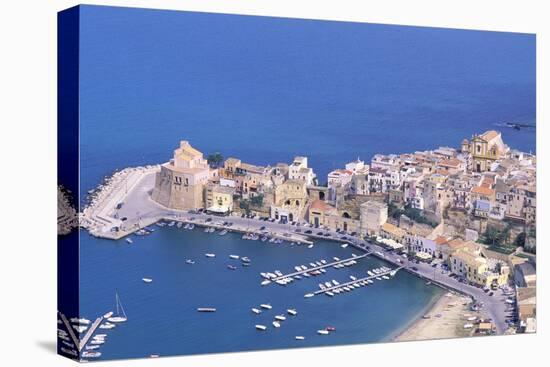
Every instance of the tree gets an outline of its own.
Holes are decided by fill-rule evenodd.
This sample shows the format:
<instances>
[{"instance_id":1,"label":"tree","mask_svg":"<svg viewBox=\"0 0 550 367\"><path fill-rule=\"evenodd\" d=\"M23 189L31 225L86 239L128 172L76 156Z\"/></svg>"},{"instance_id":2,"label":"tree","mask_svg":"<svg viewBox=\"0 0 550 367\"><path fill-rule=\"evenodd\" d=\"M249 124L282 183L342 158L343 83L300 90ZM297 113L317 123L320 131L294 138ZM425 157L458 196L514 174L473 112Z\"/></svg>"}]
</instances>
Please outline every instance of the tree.
<instances>
[{"instance_id":1,"label":"tree","mask_svg":"<svg viewBox=\"0 0 550 367\"><path fill-rule=\"evenodd\" d=\"M256 195L251 198L251 204L256 207L262 207L263 203L263 195Z\"/></svg>"},{"instance_id":2,"label":"tree","mask_svg":"<svg viewBox=\"0 0 550 367\"><path fill-rule=\"evenodd\" d=\"M218 152L210 154L207 157L207 161L209 165L213 168L217 168L221 166L223 162L223 156Z\"/></svg>"}]
</instances>

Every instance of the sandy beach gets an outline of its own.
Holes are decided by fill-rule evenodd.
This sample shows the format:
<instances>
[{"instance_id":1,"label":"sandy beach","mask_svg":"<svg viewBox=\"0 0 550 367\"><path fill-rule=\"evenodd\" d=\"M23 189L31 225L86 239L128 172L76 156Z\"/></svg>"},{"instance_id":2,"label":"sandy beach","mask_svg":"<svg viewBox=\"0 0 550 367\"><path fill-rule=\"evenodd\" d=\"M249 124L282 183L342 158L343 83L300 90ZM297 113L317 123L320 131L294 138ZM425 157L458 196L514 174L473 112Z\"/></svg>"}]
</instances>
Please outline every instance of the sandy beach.
<instances>
[{"instance_id":1,"label":"sandy beach","mask_svg":"<svg viewBox=\"0 0 550 367\"><path fill-rule=\"evenodd\" d=\"M448 338L465 337L473 335L474 329L465 329L464 324L471 322L467 319L474 317L485 317L484 313L471 311L469 307L471 300L469 297L448 292L435 302L431 309L429 310L410 326L394 338L393 341L407 341L437 339Z\"/></svg>"}]
</instances>

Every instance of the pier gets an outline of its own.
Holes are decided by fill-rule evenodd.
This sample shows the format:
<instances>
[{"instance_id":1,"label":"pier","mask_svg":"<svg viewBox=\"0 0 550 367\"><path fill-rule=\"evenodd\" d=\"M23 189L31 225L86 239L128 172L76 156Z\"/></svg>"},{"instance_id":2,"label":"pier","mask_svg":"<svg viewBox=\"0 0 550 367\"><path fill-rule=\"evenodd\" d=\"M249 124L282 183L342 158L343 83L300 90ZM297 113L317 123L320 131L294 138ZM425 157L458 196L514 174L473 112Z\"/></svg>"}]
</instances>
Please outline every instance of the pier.
<instances>
[{"instance_id":1,"label":"pier","mask_svg":"<svg viewBox=\"0 0 550 367\"><path fill-rule=\"evenodd\" d=\"M372 254L369 252L362 255L353 256L353 257L341 260L336 261L318 266L309 268L305 270L297 271L272 278L268 279L272 282L274 282L281 279L294 277L294 276L303 274L329 267L340 264L348 262L352 260L358 260L366 257Z\"/></svg>"},{"instance_id":2,"label":"pier","mask_svg":"<svg viewBox=\"0 0 550 367\"><path fill-rule=\"evenodd\" d=\"M60 312L60 317L68 332L76 348L79 348L79 339L75 334L71 325L69 321L64 314Z\"/></svg>"},{"instance_id":3,"label":"pier","mask_svg":"<svg viewBox=\"0 0 550 367\"><path fill-rule=\"evenodd\" d=\"M403 266L393 269L370 276L354 280L329 287L312 292L313 295L317 295L332 291L333 290L365 281L370 280L374 278L381 277L385 275L392 274L392 272L395 276L395 273L403 268Z\"/></svg>"},{"instance_id":4,"label":"pier","mask_svg":"<svg viewBox=\"0 0 550 367\"><path fill-rule=\"evenodd\" d=\"M78 345L78 347L79 351L83 351L82 350L86 345L88 341L92 336L96 330L101 324L103 320L103 316L101 316L94 321L85 335Z\"/></svg>"}]
</instances>

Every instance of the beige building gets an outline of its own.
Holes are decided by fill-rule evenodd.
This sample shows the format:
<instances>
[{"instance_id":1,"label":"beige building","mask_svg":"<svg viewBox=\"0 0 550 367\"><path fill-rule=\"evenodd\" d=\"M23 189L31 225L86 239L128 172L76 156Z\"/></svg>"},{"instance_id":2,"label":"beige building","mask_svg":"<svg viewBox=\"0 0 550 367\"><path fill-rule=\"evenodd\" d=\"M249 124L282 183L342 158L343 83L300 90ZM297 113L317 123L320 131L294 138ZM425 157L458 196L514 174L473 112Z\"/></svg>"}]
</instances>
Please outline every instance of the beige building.
<instances>
[{"instance_id":1,"label":"beige building","mask_svg":"<svg viewBox=\"0 0 550 367\"><path fill-rule=\"evenodd\" d=\"M375 201L368 201L360 205L360 213L361 231L362 235L378 235L380 231L381 226L387 221L388 215L388 208L386 204L381 202Z\"/></svg>"},{"instance_id":2,"label":"beige building","mask_svg":"<svg viewBox=\"0 0 550 367\"><path fill-rule=\"evenodd\" d=\"M216 175L216 170L211 171L201 152L192 147L188 141L181 141L179 148L174 151L173 158L168 162L162 165L160 172L156 173L155 186L152 193L152 199L165 207L182 210L196 209L204 207L204 188L210 178Z\"/></svg>"},{"instance_id":3,"label":"beige building","mask_svg":"<svg viewBox=\"0 0 550 367\"><path fill-rule=\"evenodd\" d=\"M356 218L350 216L348 212L338 210L333 206L321 200L315 200L310 205L308 213L308 222L315 227L326 227L333 231L340 230L350 232L360 232L360 221Z\"/></svg>"},{"instance_id":4,"label":"beige building","mask_svg":"<svg viewBox=\"0 0 550 367\"><path fill-rule=\"evenodd\" d=\"M492 285L502 285L507 283L510 272L509 266L501 263L490 264L490 260L485 257L478 246L470 242L469 244L458 249L452 253L449 259L449 263L451 268L451 272L460 276L472 283L485 287L489 287Z\"/></svg>"},{"instance_id":5,"label":"beige building","mask_svg":"<svg viewBox=\"0 0 550 367\"><path fill-rule=\"evenodd\" d=\"M221 214L230 214L233 210L233 197L235 190L234 188L227 186L222 186L218 184L210 183L206 185L205 192L205 206L207 211L209 212Z\"/></svg>"},{"instance_id":6,"label":"beige building","mask_svg":"<svg viewBox=\"0 0 550 367\"><path fill-rule=\"evenodd\" d=\"M291 180L299 180L303 181L308 185L315 185L316 177L315 173L314 173L312 168L308 167L308 157L300 156L295 157L293 162L288 168L288 178Z\"/></svg>"},{"instance_id":7,"label":"beige building","mask_svg":"<svg viewBox=\"0 0 550 367\"><path fill-rule=\"evenodd\" d=\"M306 185L306 182L301 180L288 180L274 188L274 202L271 207L270 214L272 218L285 221L296 221L304 218L305 210L307 204L308 196Z\"/></svg>"},{"instance_id":8,"label":"beige building","mask_svg":"<svg viewBox=\"0 0 550 367\"><path fill-rule=\"evenodd\" d=\"M506 155L508 148L502 140L501 133L493 130L491 130L479 135L474 135L469 142L466 138L462 143L462 153L470 153L470 170L477 172L485 172L490 170L492 164L497 160L502 158Z\"/></svg>"}]
</instances>

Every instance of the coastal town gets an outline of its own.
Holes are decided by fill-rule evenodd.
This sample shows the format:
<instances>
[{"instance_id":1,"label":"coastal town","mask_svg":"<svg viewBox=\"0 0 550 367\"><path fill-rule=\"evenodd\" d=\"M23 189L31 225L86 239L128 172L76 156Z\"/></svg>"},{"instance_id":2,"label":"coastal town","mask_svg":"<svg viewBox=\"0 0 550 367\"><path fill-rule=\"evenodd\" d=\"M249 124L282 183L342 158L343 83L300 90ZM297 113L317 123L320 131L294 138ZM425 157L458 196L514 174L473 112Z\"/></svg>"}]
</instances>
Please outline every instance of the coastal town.
<instances>
[{"instance_id":1,"label":"coastal town","mask_svg":"<svg viewBox=\"0 0 550 367\"><path fill-rule=\"evenodd\" d=\"M349 243L446 289L469 299L468 307L475 311L485 307L487 317L466 328L476 335L530 332L536 332L536 156L507 147L499 131L488 131L463 140L457 147L438 147L433 150L389 155L376 154L367 162L357 159L328 173L327 177L318 177L305 156L297 156L290 162L263 166L244 162L236 157L225 158L219 153L204 155L187 141L181 141L168 162L160 165L125 169L116 173L97 189L90 191L90 202L80 215L80 225L96 237L120 239L135 233L147 233L148 226L163 220L175 220L250 234L269 234L272 238L310 245L319 238Z\"/></svg>"}]
</instances>

